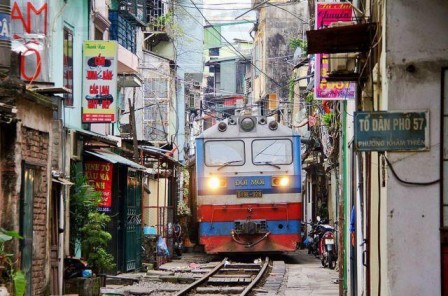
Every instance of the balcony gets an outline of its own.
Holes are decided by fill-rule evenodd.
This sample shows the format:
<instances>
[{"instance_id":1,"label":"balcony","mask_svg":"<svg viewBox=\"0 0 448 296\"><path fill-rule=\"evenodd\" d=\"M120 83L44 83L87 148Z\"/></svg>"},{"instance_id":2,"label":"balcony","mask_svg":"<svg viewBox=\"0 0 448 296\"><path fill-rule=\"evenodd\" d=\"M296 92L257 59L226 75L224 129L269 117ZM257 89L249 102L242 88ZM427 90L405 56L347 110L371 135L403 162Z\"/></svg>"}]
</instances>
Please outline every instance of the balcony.
<instances>
[{"instance_id":1,"label":"balcony","mask_svg":"<svg viewBox=\"0 0 448 296\"><path fill-rule=\"evenodd\" d=\"M118 47L118 73L121 74L133 74L138 72L138 57L130 51L119 44Z\"/></svg>"},{"instance_id":2,"label":"balcony","mask_svg":"<svg viewBox=\"0 0 448 296\"><path fill-rule=\"evenodd\" d=\"M146 0L123 0L119 2L119 7L118 11L124 18L136 26L145 27L146 25Z\"/></svg>"}]
</instances>

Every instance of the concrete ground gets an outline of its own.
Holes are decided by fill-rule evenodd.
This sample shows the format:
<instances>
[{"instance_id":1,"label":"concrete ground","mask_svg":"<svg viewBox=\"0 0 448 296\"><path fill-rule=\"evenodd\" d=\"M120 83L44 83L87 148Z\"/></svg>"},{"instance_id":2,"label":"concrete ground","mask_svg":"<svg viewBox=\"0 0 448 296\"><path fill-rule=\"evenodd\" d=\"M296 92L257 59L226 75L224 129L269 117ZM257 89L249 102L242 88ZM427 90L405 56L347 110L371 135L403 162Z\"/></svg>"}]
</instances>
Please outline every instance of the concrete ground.
<instances>
[{"instance_id":1,"label":"concrete ground","mask_svg":"<svg viewBox=\"0 0 448 296\"><path fill-rule=\"evenodd\" d=\"M284 256L286 263L286 272L278 295L293 296L335 296L339 295L339 285L337 284L338 274L337 270L331 270L327 268L323 268L318 258L308 254L306 250L300 250L292 255Z\"/></svg>"},{"instance_id":2,"label":"concrete ground","mask_svg":"<svg viewBox=\"0 0 448 296\"><path fill-rule=\"evenodd\" d=\"M263 287L258 288L255 295L260 296L271 296L275 295L294 296L339 296L337 280L338 276L338 271L322 267L319 259L311 255L307 254L307 250L299 250L292 254L284 255L270 256L273 259L272 270ZM179 289L179 283L160 281L160 277L167 276L172 276L176 271L187 277L200 277L201 274L212 268L221 260L220 256L206 255L198 253L185 253L180 259L169 262L162 265L159 270L151 270L146 273L135 273L123 274L118 277L123 283L117 284L109 283L106 288L101 288L102 293L111 293L115 295L174 295L175 291ZM126 278L138 280L138 284L132 284L134 281L125 281L122 279ZM192 273L192 270L196 270L198 274ZM182 286L186 286L190 283L183 283ZM163 290L165 292L155 292Z\"/></svg>"}]
</instances>

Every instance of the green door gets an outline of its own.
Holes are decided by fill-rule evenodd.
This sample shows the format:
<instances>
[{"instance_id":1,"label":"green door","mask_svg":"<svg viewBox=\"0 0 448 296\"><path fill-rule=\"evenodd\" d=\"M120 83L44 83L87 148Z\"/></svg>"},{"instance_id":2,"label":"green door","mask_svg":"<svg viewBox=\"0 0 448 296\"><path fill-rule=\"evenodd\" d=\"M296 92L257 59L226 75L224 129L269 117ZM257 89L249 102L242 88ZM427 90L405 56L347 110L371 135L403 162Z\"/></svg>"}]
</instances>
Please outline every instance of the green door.
<instances>
[{"instance_id":1,"label":"green door","mask_svg":"<svg viewBox=\"0 0 448 296\"><path fill-rule=\"evenodd\" d=\"M124 210L125 220L124 249L125 272L140 269L141 261L141 183L141 173L129 167L127 177L127 192Z\"/></svg>"},{"instance_id":2,"label":"green door","mask_svg":"<svg viewBox=\"0 0 448 296\"><path fill-rule=\"evenodd\" d=\"M25 166L23 174L23 188L22 192L20 226L21 224L21 234L23 238L21 242L21 252L22 256L21 261L21 268L25 275L27 281L26 288L26 295L32 295L32 255L33 247L32 243L33 239L33 200L35 184L37 183L37 174L35 169L29 166Z\"/></svg>"}]
</instances>

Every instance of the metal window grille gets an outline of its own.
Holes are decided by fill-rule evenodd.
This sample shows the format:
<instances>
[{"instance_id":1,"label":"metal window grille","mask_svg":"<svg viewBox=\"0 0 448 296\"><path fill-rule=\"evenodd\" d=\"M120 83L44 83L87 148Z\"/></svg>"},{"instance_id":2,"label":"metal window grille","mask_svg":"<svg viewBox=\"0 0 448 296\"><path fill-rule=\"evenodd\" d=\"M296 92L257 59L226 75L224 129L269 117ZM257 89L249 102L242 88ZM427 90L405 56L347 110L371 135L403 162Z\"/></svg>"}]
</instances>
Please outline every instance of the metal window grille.
<instances>
[{"instance_id":1,"label":"metal window grille","mask_svg":"<svg viewBox=\"0 0 448 296\"><path fill-rule=\"evenodd\" d=\"M109 11L109 20L111 21L110 34L110 39L115 40L121 45L130 51L135 54L136 52L136 32L135 28L132 24L116 11Z\"/></svg>"},{"instance_id":2,"label":"metal window grille","mask_svg":"<svg viewBox=\"0 0 448 296\"><path fill-rule=\"evenodd\" d=\"M156 18L161 16L165 14L165 6L162 0L148 0L146 4L147 10L147 21L149 22L155 19Z\"/></svg>"}]
</instances>

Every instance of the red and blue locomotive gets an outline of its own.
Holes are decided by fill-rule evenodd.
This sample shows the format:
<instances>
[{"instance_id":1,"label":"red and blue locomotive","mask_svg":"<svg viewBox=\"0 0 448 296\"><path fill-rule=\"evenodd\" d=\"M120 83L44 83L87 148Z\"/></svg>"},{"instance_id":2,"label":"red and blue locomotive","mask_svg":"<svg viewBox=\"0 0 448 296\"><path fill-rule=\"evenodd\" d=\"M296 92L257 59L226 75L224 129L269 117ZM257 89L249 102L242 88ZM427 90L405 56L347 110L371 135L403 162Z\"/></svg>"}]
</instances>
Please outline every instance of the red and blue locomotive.
<instances>
[{"instance_id":1,"label":"red and blue locomotive","mask_svg":"<svg viewBox=\"0 0 448 296\"><path fill-rule=\"evenodd\" d=\"M197 199L199 230L199 243L203 245L206 253L277 252L286 252L295 251L301 239L300 235L302 215L300 137L289 128L279 124L274 119L260 116L232 116L204 131L196 140Z\"/></svg>"}]
</instances>

